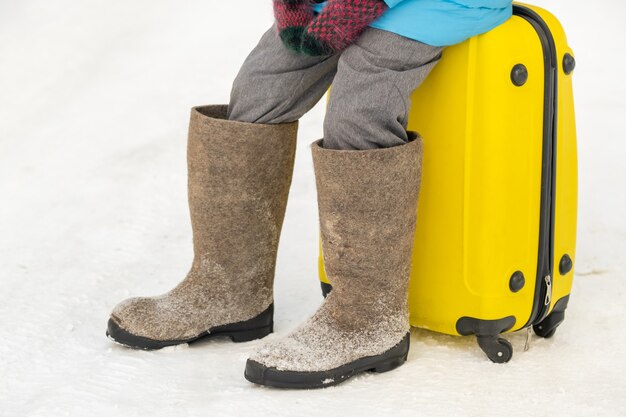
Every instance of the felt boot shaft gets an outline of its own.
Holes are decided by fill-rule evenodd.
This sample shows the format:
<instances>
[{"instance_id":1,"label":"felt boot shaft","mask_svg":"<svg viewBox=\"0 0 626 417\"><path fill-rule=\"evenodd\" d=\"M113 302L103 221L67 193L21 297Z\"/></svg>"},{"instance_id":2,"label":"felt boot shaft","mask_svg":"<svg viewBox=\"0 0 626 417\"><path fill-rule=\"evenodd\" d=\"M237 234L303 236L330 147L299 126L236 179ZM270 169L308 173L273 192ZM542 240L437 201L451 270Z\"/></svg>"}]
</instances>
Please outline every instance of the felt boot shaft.
<instances>
[{"instance_id":1,"label":"felt boot shaft","mask_svg":"<svg viewBox=\"0 0 626 417\"><path fill-rule=\"evenodd\" d=\"M194 268L201 268L202 262L211 262L227 273L225 282L218 285L229 292L241 293L254 300L250 303L257 306L260 312L270 304L276 256L291 181L295 155L297 122L285 124L256 124L225 120L227 106L194 107L191 118L187 152L189 176L188 185L189 207L192 221L194 252Z\"/></svg>"},{"instance_id":2,"label":"felt boot shaft","mask_svg":"<svg viewBox=\"0 0 626 417\"><path fill-rule=\"evenodd\" d=\"M322 139L315 142L311 145L317 187L322 249L325 271L333 286L330 312L344 330L355 330L383 321L388 317L407 317L407 293L416 221L417 204L421 178L422 140L409 131L410 140L407 144L386 148L367 150L342 150L324 149Z\"/></svg>"}]
</instances>

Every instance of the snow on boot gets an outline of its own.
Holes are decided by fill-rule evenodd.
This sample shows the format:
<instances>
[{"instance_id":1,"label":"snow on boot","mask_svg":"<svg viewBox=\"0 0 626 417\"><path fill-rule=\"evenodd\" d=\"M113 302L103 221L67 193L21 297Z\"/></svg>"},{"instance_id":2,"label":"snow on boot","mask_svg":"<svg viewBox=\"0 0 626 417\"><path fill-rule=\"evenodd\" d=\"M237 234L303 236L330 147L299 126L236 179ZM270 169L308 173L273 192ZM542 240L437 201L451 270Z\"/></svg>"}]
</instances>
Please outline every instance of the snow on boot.
<instances>
[{"instance_id":1,"label":"snow on boot","mask_svg":"<svg viewBox=\"0 0 626 417\"><path fill-rule=\"evenodd\" d=\"M316 181L324 267L333 289L313 316L285 337L267 342L247 359L245 378L257 384L287 388L318 388L337 384L358 373L365 371L385 372L399 366L406 361L410 341L408 307L408 284L417 213L417 204L421 179L422 140L415 132L408 132L409 142L392 147L361 150L340 150L323 148L323 138L311 144Z\"/></svg>"},{"instance_id":2,"label":"snow on boot","mask_svg":"<svg viewBox=\"0 0 626 417\"><path fill-rule=\"evenodd\" d=\"M263 337L273 331L273 283L277 250L293 171L298 121L280 124L254 124L226 119L228 105L211 105L192 108L189 129L187 154L188 168L188 195L193 235L194 259L186 278L170 291L160 296L132 298L119 303L113 310L108 323L107 335L116 342L133 348L154 349L193 341L205 336L224 335L238 343Z\"/></svg>"}]
</instances>

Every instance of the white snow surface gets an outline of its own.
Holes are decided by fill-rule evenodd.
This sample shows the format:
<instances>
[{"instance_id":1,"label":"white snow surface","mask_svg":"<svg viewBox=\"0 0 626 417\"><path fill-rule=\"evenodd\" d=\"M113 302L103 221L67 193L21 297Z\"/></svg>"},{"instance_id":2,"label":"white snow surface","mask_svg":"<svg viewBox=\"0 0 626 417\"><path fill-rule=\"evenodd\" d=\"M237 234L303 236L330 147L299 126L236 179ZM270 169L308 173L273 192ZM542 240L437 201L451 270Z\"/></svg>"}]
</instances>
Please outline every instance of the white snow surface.
<instances>
[{"instance_id":1,"label":"white snow surface","mask_svg":"<svg viewBox=\"0 0 626 417\"><path fill-rule=\"evenodd\" d=\"M515 349L514 359L505 366L489 363L472 338L454 337L413 329L408 363L391 373L362 375L335 387L310 391L275 390L256 386L243 379L244 360L262 341L234 345L228 340L213 340L151 352L133 351L114 344L104 336L108 314L115 304L128 296L161 294L183 278L192 259L191 233L186 202L186 130L191 105L227 103L231 84L243 60L272 21L271 1L163 0L52 0L0 1L0 416L305 416L309 415L454 416L626 416L625 317L626 261L626 140L622 128L626 114L625 3L620 0L577 1L547 0L541 3L562 19L578 61L575 82L580 161L580 204L576 279L566 320L552 340L533 338L531 350L523 352L525 333L508 336ZM285 334L314 312L322 300L317 279L317 204L309 143L322 136L323 106L322 102L302 119L295 170L279 252L276 279L275 338Z\"/></svg>"}]
</instances>

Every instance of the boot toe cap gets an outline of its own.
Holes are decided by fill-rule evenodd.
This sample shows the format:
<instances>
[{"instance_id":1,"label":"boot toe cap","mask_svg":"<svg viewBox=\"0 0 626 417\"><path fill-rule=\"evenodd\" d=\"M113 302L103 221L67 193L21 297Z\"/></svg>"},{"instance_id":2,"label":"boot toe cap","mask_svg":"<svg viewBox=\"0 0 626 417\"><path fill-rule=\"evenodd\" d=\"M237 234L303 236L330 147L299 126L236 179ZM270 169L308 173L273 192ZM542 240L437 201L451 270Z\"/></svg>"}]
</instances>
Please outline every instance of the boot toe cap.
<instances>
[{"instance_id":1,"label":"boot toe cap","mask_svg":"<svg viewBox=\"0 0 626 417\"><path fill-rule=\"evenodd\" d=\"M313 353L309 347L298 343L292 339L288 338L278 339L280 340L269 341L264 344L256 351L251 354L249 360L260 364L269 368L275 368L279 370L290 371L299 371L310 370Z\"/></svg>"},{"instance_id":2,"label":"boot toe cap","mask_svg":"<svg viewBox=\"0 0 626 417\"><path fill-rule=\"evenodd\" d=\"M123 301L115 306L110 315L110 326L116 326L124 332L131 335L156 340L166 340L169 338L166 330L166 326L163 326L163 321L158 318L162 315L154 299L145 297L135 297Z\"/></svg>"}]
</instances>

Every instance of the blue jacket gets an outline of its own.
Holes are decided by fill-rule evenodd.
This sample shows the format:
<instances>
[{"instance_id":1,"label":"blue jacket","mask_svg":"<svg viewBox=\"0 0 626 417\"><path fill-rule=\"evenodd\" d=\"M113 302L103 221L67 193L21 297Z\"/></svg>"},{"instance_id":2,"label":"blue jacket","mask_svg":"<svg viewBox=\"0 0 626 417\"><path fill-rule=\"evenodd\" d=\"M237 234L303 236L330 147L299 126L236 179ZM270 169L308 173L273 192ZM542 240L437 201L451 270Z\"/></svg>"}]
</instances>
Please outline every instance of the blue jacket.
<instances>
[{"instance_id":1,"label":"blue jacket","mask_svg":"<svg viewBox=\"0 0 626 417\"><path fill-rule=\"evenodd\" d=\"M388 31L435 46L449 46L463 41L468 38L488 31L509 19L512 14L512 0L384 0L390 8L369 26ZM326 3L322 3L315 6L317 12L321 11Z\"/></svg>"}]
</instances>

